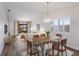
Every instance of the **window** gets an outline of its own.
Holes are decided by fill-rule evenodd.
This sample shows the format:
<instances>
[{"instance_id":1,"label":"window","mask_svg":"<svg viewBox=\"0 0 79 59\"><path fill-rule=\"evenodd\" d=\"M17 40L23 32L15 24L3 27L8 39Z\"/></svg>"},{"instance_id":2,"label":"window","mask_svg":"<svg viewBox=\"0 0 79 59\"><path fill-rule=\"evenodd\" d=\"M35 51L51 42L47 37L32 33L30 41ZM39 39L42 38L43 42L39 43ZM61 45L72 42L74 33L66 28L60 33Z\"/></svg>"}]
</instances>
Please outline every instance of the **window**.
<instances>
[{"instance_id":1,"label":"window","mask_svg":"<svg viewBox=\"0 0 79 59\"><path fill-rule=\"evenodd\" d=\"M58 19L55 19L55 20L51 22L51 27L53 31L58 32L65 32L69 33L70 31L70 17L68 16L64 16L66 17L62 17Z\"/></svg>"},{"instance_id":2,"label":"window","mask_svg":"<svg viewBox=\"0 0 79 59\"><path fill-rule=\"evenodd\" d=\"M64 31L63 28L63 23L64 25L63 20L64 19L59 19L59 32L63 32Z\"/></svg>"},{"instance_id":3,"label":"window","mask_svg":"<svg viewBox=\"0 0 79 59\"><path fill-rule=\"evenodd\" d=\"M70 32L70 17L65 17L64 20L64 32Z\"/></svg>"},{"instance_id":4,"label":"window","mask_svg":"<svg viewBox=\"0 0 79 59\"><path fill-rule=\"evenodd\" d=\"M54 31L58 32L59 31L58 27L59 29L58 24L58 20L55 20L53 23L54 27Z\"/></svg>"}]
</instances>

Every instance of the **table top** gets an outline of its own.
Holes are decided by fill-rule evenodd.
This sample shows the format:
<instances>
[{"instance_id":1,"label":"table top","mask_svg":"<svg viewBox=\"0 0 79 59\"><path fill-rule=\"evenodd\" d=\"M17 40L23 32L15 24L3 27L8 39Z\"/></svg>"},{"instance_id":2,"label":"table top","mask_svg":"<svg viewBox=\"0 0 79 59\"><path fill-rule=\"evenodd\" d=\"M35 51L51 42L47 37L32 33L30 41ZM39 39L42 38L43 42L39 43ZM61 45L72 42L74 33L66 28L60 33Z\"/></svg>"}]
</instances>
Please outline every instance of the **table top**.
<instances>
[{"instance_id":1,"label":"table top","mask_svg":"<svg viewBox=\"0 0 79 59\"><path fill-rule=\"evenodd\" d=\"M51 40L47 37L42 37L34 39L33 38L33 42L35 42L37 44L43 44L51 42L53 40Z\"/></svg>"},{"instance_id":2,"label":"table top","mask_svg":"<svg viewBox=\"0 0 79 59\"><path fill-rule=\"evenodd\" d=\"M59 42L61 40L58 41L57 37L56 39L52 39L52 41L50 38L46 37L41 37L37 38L31 38L33 39L28 41L32 41L32 43L37 45L49 43L54 42Z\"/></svg>"}]
</instances>

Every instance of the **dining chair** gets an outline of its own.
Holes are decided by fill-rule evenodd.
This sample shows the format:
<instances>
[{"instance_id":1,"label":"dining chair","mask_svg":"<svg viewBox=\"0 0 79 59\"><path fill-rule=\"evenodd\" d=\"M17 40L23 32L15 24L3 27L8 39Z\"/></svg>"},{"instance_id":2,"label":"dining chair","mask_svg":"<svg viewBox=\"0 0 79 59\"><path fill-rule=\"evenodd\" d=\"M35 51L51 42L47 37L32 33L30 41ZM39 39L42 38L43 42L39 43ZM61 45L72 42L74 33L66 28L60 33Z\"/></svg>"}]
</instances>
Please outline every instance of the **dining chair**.
<instances>
[{"instance_id":1,"label":"dining chair","mask_svg":"<svg viewBox=\"0 0 79 59\"><path fill-rule=\"evenodd\" d=\"M26 38L27 39L23 33L20 38L23 40L25 41L23 42L26 42Z\"/></svg>"},{"instance_id":2,"label":"dining chair","mask_svg":"<svg viewBox=\"0 0 79 59\"><path fill-rule=\"evenodd\" d=\"M27 40L27 56L29 53L30 57L32 55L36 55L37 53L39 57L39 49L38 51L37 47L34 47L31 41Z\"/></svg>"},{"instance_id":3,"label":"dining chair","mask_svg":"<svg viewBox=\"0 0 79 59\"><path fill-rule=\"evenodd\" d=\"M60 34L56 34L57 37L61 37L59 38L62 39L62 35Z\"/></svg>"},{"instance_id":4,"label":"dining chair","mask_svg":"<svg viewBox=\"0 0 79 59\"><path fill-rule=\"evenodd\" d=\"M39 35L33 35L33 38L39 38Z\"/></svg>"},{"instance_id":5,"label":"dining chair","mask_svg":"<svg viewBox=\"0 0 79 59\"><path fill-rule=\"evenodd\" d=\"M62 39L60 45L60 49L59 50L61 53L63 57L63 55L64 51L67 57L66 45L67 43L67 39Z\"/></svg>"},{"instance_id":6,"label":"dining chair","mask_svg":"<svg viewBox=\"0 0 79 59\"><path fill-rule=\"evenodd\" d=\"M21 38L25 39L25 36L23 35L21 35Z\"/></svg>"},{"instance_id":7,"label":"dining chair","mask_svg":"<svg viewBox=\"0 0 79 59\"><path fill-rule=\"evenodd\" d=\"M46 51L46 55L53 56L59 56L59 44L61 43L57 42L52 42L52 48L51 48Z\"/></svg>"},{"instance_id":8,"label":"dining chair","mask_svg":"<svg viewBox=\"0 0 79 59\"><path fill-rule=\"evenodd\" d=\"M45 37L47 35L43 34L40 34L40 37Z\"/></svg>"}]
</instances>

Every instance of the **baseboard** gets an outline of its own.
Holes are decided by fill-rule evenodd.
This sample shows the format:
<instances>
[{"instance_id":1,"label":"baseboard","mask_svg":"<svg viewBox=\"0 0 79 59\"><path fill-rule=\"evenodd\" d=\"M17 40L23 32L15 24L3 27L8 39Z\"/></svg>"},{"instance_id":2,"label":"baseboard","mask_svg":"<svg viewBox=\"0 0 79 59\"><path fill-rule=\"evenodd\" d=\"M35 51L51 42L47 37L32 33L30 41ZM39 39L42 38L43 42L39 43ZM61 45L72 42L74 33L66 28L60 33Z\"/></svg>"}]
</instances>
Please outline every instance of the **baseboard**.
<instances>
[{"instance_id":1,"label":"baseboard","mask_svg":"<svg viewBox=\"0 0 79 59\"><path fill-rule=\"evenodd\" d=\"M77 52L79 52L79 50L76 49L71 47L67 46L67 49Z\"/></svg>"}]
</instances>

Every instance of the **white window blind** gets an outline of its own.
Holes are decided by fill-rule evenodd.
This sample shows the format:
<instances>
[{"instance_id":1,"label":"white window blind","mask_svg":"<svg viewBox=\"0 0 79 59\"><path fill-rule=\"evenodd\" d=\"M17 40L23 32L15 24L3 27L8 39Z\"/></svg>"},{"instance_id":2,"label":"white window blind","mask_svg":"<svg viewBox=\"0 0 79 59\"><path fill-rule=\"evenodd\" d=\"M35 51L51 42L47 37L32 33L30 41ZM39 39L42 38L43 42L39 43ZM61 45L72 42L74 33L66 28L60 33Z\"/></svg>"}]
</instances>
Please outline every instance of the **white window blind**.
<instances>
[{"instance_id":1,"label":"white window blind","mask_svg":"<svg viewBox=\"0 0 79 59\"><path fill-rule=\"evenodd\" d=\"M65 32L69 33L70 31L70 19L72 19L68 16L64 16L66 17L63 17L56 19L55 20L51 22L51 27L52 31L59 32Z\"/></svg>"}]
</instances>

